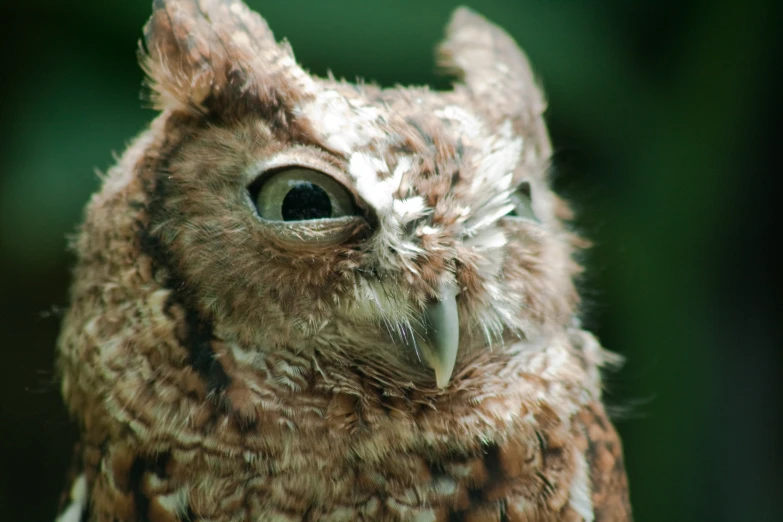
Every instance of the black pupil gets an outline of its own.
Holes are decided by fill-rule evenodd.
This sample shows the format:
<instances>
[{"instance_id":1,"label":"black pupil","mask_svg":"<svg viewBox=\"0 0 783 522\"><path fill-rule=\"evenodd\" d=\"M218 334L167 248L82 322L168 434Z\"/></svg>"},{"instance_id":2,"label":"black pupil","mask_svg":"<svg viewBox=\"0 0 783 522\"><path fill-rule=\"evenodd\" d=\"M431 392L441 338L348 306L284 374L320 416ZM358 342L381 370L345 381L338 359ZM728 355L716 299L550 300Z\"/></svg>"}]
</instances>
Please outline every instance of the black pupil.
<instances>
[{"instance_id":1,"label":"black pupil","mask_svg":"<svg viewBox=\"0 0 783 522\"><path fill-rule=\"evenodd\" d=\"M328 218L332 216L332 207L330 199L327 193L319 186L310 182L303 181L299 181L291 188L283 199L281 212L284 221L291 221L306 220Z\"/></svg>"}]
</instances>

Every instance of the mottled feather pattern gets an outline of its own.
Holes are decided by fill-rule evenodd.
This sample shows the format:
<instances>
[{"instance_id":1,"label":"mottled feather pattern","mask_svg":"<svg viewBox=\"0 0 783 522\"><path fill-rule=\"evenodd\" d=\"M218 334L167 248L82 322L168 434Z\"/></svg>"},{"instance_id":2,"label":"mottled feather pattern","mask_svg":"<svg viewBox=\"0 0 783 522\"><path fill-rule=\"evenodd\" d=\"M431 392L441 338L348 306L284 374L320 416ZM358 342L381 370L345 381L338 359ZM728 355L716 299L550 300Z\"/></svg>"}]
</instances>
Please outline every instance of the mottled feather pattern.
<instances>
[{"instance_id":1,"label":"mottled feather pattern","mask_svg":"<svg viewBox=\"0 0 783 522\"><path fill-rule=\"evenodd\" d=\"M79 259L59 345L63 395L81 430L78 464L59 521L95 521L468 521L631 520L620 442L602 407L600 367L617 360L580 326L575 278L581 270L572 255L586 243L570 231L568 206L550 190L547 177L551 148L543 119L544 102L524 55L506 33L465 8L455 12L441 50L442 64L461 78L450 92L408 87L388 89L310 76L296 62L288 44L278 44L263 19L236 0L155 0L141 55L159 115L124 154L91 201L74 247ZM355 214L333 219L274 221L260 219L249 188L294 165L339 182L356 206ZM458 346L445 385L436 381L420 331L430 308L454 300ZM525 185L535 219L512 217L519 186Z\"/></svg>"}]
</instances>

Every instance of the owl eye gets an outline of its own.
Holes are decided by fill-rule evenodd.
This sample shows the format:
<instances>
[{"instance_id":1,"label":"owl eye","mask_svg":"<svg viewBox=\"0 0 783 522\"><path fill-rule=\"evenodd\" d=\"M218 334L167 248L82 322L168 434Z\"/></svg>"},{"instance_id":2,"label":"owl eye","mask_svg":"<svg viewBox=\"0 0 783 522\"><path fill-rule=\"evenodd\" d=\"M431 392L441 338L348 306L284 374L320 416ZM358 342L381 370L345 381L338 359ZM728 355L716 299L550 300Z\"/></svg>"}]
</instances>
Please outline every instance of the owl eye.
<instances>
[{"instance_id":1,"label":"owl eye","mask_svg":"<svg viewBox=\"0 0 783 522\"><path fill-rule=\"evenodd\" d=\"M260 216L265 219L275 221L300 221L328 219L356 215L356 208L353 198L346 188L329 176L314 170L303 168L286 168L262 177L258 182L250 186L249 191Z\"/></svg>"},{"instance_id":2,"label":"owl eye","mask_svg":"<svg viewBox=\"0 0 783 522\"><path fill-rule=\"evenodd\" d=\"M511 196L511 201L515 205L514 209L507 214L508 217L513 217L530 220L540 223L540 221L535 214L532 205L531 187L529 182L523 182Z\"/></svg>"}]
</instances>

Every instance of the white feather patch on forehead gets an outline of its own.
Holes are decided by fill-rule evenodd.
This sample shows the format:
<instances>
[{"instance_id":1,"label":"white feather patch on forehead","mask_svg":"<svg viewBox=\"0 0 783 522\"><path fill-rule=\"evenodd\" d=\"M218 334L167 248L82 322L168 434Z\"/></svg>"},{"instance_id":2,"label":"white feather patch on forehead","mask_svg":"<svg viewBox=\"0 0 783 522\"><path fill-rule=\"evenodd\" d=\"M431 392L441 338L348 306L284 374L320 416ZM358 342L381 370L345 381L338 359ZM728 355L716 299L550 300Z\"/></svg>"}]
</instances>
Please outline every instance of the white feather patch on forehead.
<instances>
[{"instance_id":1,"label":"white feather patch on forehead","mask_svg":"<svg viewBox=\"0 0 783 522\"><path fill-rule=\"evenodd\" d=\"M363 152L356 152L350 155L348 170L349 174L355 182L356 189L364 200L371 205L380 214L387 214L391 212L394 199L393 195L399 188L403 173L402 169L395 169L393 173L389 175L389 167L382 158L375 157ZM388 176L378 176L384 173Z\"/></svg>"},{"instance_id":2,"label":"white feather patch on forehead","mask_svg":"<svg viewBox=\"0 0 783 522\"><path fill-rule=\"evenodd\" d=\"M295 108L295 115L308 119L311 127L327 147L343 154L348 157L357 149L362 147L374 140L382 139L384 134L377 124L381 115L375 107L362 105L358 100L351 100L332 90L328 90L318 94L315 98L304 104Z\"/></svg>"},{"instance_id":3,"label":"white feather patch on forehead","mask_svg":"<svg viewBox=\"0 0 783 522\"><path fill-rule=\"evenodd\" d=\"M379 220L379 228L374 236L375 250L384 269L397 270L404 268L416 274L418 270L410 261L422 253L422 249L415 244L408 238L403 237L401 225L429 211L421 197L414 196L399 200L398 194L402 179L413 164L411 157L402 156L398 159L397 164L391 173L388 165L383 159L364 152L354 152L349 158L348 173L354 182L355 189L363 200L373 207Z\"/></svg>"}]
</instances>

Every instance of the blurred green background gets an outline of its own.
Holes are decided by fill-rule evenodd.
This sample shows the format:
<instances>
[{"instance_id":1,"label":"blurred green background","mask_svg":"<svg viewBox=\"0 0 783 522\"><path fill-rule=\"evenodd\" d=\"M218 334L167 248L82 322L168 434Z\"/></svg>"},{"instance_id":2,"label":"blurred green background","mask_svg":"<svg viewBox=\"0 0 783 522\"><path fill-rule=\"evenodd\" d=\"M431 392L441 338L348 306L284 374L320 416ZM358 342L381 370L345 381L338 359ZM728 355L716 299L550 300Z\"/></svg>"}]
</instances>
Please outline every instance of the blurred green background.
<instances>
[{"instance_id":1,"label":"blurred green background","mask_svg":"<svg viewBox=\"0 0 783 522\"><path fill-rule=\"evenodd\" d=\"M584 282L587 321L607 347L628 357L628 365L608 379L608 398L625 444L634 508L639 521L777 521L782 490L780 288L773 285L773 244L781 239L774 212L780 202L781 182L776 152L781 118L781 41L776 23L783 18L779 5L770 1L652 2L549 0L511 2L466 0L467 4L505 27L528 52L550 98L549 120L556 149L555 185L579 209L578 227L596 243L586 260L590 272ZM0 519L7 521L51 521L76 434L60 402L52 357L73 259L64 247L91 192L99 186L95 170L106 170L125 145L154 115L138 101L142 78L135 56L140 30L150 12L150 0L31 0L0 3L2 70L0 90L0 310ZM254 1L248 2L266 17L278 37L289 38L300 62L315 73L371 79L383 85L418 83L449 84L433 73L432 50L455 3L448 1Z\"/></svg>"}]
</instances>

